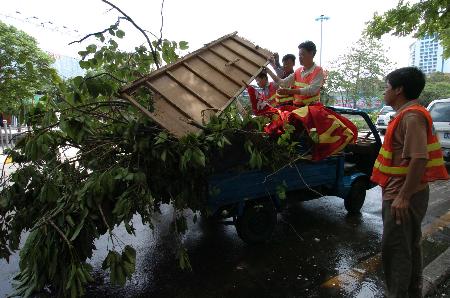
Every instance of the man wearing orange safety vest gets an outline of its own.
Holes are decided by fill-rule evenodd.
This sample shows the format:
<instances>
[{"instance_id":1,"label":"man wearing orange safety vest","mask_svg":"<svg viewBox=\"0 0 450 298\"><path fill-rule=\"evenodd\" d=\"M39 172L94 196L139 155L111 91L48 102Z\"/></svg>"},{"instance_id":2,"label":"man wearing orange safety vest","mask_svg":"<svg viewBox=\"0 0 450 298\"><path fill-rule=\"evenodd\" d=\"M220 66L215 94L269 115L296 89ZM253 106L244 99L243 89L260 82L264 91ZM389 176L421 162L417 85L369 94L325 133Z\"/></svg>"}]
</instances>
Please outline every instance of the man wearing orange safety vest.
<instances>
[{"instance_id":1,"label":"man wearing orange safety vest","mask_svg":"<svg viewBox=\"0 0 450 298\"><path fill-rule=\"evenodd\" d=\"M382 147L375 163L371 179L382 187L382 211L383 225L382 248L382 258L387 290L386 297L422 297L422 261L421 238L421 224L427 209L429 197L429 191L428 182L441 179L449 179L442 155L441 147L437 138L433 131L432 120L427 110L418 104L417 100L425 85L425 76L420 70L414 67L405 67L394 71L387 75L384 96L386 105L392 106L396 113L395 118L389 123Z\"/></svg>"},{"instance_id":2,"label":"man wearing orange safety vest","mask_svg":"<svg viewBox=\"0 0 450 298\"><path fill-rule=\"evenodd\" d=\"M299 50L299 59L301 66L295 72L284 79L280 78L267 68L269 74L278 86L283 87L278 89L277 93L283 102L289 102L296 106L301 107L309 105L313 103L320 102L320 90L324 82L324 73L322 68L314 63L313 59L316 53L316 45L311 41L307 41L302 43L298 46Z\"/></svg>"}]
</instances>

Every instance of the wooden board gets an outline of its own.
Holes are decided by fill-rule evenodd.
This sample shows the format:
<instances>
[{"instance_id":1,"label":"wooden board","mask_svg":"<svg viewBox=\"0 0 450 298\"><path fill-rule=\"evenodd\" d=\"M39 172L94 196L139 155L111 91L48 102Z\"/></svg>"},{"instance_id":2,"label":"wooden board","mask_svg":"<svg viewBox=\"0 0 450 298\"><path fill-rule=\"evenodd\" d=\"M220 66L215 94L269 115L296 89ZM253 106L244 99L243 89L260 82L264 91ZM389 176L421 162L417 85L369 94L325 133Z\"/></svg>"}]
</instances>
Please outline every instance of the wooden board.
<instances>
[{"instance_id":1,"label":"wooden board","mask_svg":"<svg viewBox=\"0 0 450 298\"><path fill-rule=\"evenodd\" d=\"M198 132L200 127L208 120L206 115L213 113L221 113L255 77L267 62L272 53L258 46L239 36L235 32L207 44L202 48L180 59L176 62L161 68L122 88L120 92L123 96L146 115L177 137L181 137L189 133ZM154 97L154 112L149 112L133 98L134 91L142 87L148 88L149 92L159 95Z\"/></svg>"}]
</instances>

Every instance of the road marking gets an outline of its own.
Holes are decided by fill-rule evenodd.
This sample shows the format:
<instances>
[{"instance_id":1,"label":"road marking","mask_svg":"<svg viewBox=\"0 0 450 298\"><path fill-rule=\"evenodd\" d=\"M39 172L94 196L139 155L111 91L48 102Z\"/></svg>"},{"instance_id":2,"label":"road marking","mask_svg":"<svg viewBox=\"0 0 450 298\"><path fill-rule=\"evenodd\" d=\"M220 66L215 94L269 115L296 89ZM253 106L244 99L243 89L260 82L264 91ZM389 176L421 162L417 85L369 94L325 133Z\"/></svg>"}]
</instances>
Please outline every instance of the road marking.
<instances>
[{"instance_id":1,"label":"road marking","mask_svg":"<svg viewBox=\"0 0 450 298\"><path fill-rule=\"evenodd\" d=\"M358 283L369 273L375 272L380 265L381 261L381 253L378 253L370 258L361 262L357 264L352 268L348 270L343 273L331 278L324 282L321 286L323 288L340 288L345 290L349 290L353 288L356 283ZM447 213L436 219L431 223L427 225L422 229L423 239L432 235L443 228L450 225L450 210Z\"/></svg>"}]
</instances>

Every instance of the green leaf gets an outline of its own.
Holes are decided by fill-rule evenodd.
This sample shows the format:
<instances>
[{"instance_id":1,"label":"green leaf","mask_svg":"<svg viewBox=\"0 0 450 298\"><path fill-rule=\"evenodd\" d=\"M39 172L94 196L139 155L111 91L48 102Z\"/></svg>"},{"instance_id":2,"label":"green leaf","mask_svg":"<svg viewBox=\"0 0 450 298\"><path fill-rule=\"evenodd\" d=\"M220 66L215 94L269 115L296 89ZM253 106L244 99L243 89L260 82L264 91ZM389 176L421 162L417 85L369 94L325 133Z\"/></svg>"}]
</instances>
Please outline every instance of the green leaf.
<instances>
[{"instance_id":1,"label":"green leaf","mask_svg":"<svg viewBox=\"0 0 450 298\"><path fill-rule=\"evenodd\" d=\"M97 48L97 45L93 44L90 45L86 47L86 51L89 53L95 53Z\"/></svg>"},{"instance_id":2,"label":"green leaf","mask_svg":"<svg viewBox=\"0 0 450 298\"><path fill-rule=\"evenodd\" d=\"M125 32L119 29L119 30L116 31L116 36L119 38L123 38L125 36Z\"/></svg>"},{"instance_id":3,"label":"green leaf","mask_svg":"<svg viewBox=\"0 0 450 298\"><path fill-rule=\"evenodd\" d=\"M189 48L188 44L189 43L185 41L181 41L180 40L179 45L180 50L187 50Z\"/></svg>"}]
</instances>

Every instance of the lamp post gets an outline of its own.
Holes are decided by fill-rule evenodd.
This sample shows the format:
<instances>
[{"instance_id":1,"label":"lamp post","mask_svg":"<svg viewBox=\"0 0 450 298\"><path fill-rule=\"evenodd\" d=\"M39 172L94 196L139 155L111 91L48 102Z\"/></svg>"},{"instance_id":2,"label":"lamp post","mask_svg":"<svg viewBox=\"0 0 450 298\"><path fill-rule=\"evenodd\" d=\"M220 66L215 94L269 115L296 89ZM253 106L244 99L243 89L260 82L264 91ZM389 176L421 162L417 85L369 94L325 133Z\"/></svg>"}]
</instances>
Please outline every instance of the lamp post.
<instances>
[{"instance_id":1,"label":"lamp post","mask_svg":"<svg viewBox=\"0 0 450 298\"><path fill-rule=\"evenodd\" d=\"M314 20L319 21L320 21L320 59L319 62L321 67L322 51L323 46L322 41L322 27L323 21L329 20L330 19L329 17L322 14Z\"/></svg>"}]
</instances>

